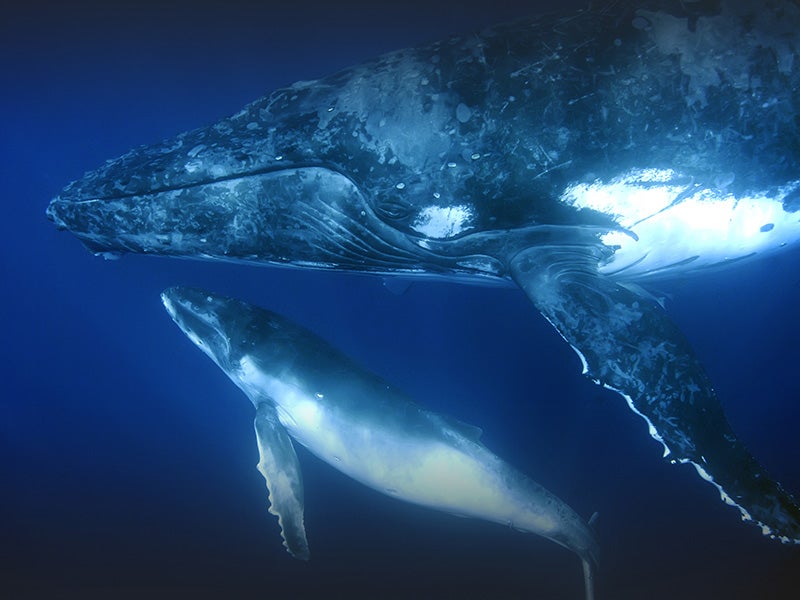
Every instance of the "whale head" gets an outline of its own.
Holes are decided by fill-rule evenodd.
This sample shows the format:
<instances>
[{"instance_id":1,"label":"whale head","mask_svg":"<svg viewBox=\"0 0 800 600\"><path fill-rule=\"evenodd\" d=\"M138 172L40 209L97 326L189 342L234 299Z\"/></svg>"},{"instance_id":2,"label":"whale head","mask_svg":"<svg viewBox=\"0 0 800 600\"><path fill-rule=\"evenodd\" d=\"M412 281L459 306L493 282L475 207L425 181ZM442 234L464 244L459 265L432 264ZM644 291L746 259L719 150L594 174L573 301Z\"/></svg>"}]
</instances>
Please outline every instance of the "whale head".
<instances>
[{"instance_id":1,"label":"whale head","mask_svg":"<svg viewBox=\"0 0 800 600\"><path fill-rule=\"evenodd\" d=\"M565 18L557 15L496 27L481 34L395 52L314 82L301 82L255 101L231 117L156 145L135 149L67 186L49 205L48 215L58 227L70 230L94 252L103 254L138 253L374 272L436 272L506 277L514 255L532 246L590 247L592 266L605 274L643 275L696 269L783 247L800 237L800 121L800 9L796 2L776 0L759 4L727 0L709 4L668 2L620 3L599 13L585 10Z\"/></svg>"},{"instance_id":2,"label":"whale head","mask_svg":"<svg viewBox=\"0 0 800 600\"><path fill-rule=\"evenodd\" d=\"M281 315L246 302L199 289L188 287L172 287L162 292L161 297L164 307L173 320L192 342L226 372L230 378L249 394L254 373L258 372L264 376L287 379L288 372L313 360L323 365L332 351L308 331L296 325Z\"/></svg>"},{"instance_id":3,"label":"whale head","mask_svg":"<svg viewBox=\"0 0 800 600\"><path fill-rule=\"evenodd\" d=\"M231 365L242 353L244 347L252 342L247 339L248 314L238 309L237 302L198 289L183 287L173 287L162 292L161 297L164 307L173 320L191 341L225 371L229 371Z\"/></svg>"}]
</instances>

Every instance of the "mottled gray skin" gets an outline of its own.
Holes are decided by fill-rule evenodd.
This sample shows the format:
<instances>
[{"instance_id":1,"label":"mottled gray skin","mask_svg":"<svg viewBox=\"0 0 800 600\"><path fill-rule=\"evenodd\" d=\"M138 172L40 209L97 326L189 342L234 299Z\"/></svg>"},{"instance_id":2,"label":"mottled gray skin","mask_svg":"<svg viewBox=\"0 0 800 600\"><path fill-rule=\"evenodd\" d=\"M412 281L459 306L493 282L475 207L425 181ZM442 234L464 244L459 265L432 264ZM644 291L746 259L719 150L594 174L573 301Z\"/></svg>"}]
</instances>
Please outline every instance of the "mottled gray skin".
<instances>
[{"instance_id":1,"label":"mottled gray skin","mask_svg":"<svg viewBox=\"0 0 800 600\"><path fill-rule=\"evenodd\" d=\"M644 0L559 16L546 16L387 55L319 81L296 84L254 102L232 117L157 145L137 149L70 184L47 208L56 225L70 230L95 252L127 252L389 273L410 272L467 275L515 281L583 359L588 377L621 393L649 423L651 434L663 443L671 461L694 464L702 476L720 487L724 499L769 535L785 542L800 542L800 510L795 500L765 473L732 433L703 369L686 341L658 304L626 283L624 272L609 276L600 272L618 250L600 239L611 231L628 231L613 215L562 201L565 189L641 169L673 170L688 194L760 196L779 200L790 217L800 206L800 10L797 0L694 2ZM689 255L658 274L684 273L698 256ZM450 217L437 227L436 214Z\"/></svg>"},{"instance_id":2,"label":"mottled gray skin","mask_svg":"<svg viewBox=\"0 0 800 600\"><path fill-rule=\"evenodd\" d=\"M487 520L546 537L576 553L583 560L587 599L593 598L593 574L598 558L597 542L587 524L562 500L496 456L479 441L480 429L423 409L379 377L367 371L319 337L282 316L250 304L198 289L173 287L162 294L164 305L175 322L248 396L257 410L256 429L261 457L259 465L270 492L271 512L278 517L287 550L301 560L309 557L303 514L303 486L298 462L290 437L326 462L356 480L391 497L451 513Z\"/></svg>"}]
</instances>

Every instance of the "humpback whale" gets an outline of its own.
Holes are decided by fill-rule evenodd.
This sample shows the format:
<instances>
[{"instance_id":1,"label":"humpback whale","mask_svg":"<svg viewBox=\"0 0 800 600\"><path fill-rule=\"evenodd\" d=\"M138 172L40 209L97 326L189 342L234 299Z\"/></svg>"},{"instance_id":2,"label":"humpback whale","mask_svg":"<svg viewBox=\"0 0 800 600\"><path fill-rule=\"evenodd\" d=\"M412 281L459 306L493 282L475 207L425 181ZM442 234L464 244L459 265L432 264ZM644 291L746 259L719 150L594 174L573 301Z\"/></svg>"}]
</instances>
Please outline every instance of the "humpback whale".
<instances>
[{"instance_id":1,"label":"humpback whale","mask_svg":"<svg viewBox=\"0 0 800 600\"><path fill-rule=\"evenodd\" d=\"M517 284L581 359L585 376L620 394L645 423L671 463L692 465L744 519L783 543L800 543L800 506L761 466L734 434L699 359L658 300L644 286L661 278L700 274L793 247L800 236L800 12L797 0L741 1L626 0L568 14L548 15L389 54L322 79L279 89L215 124L128 153L73 182L52 200L46 212L58 227L71 231L94 253L110 256L127 252L298 267L393 274L428 274Z\"/></svg>"},{"instance_id":2,"label":"humpback whale","mask_svg":"<svg viewBox=\"0 0 800 600\"><path fill-rule=\"evenodd\" d=\"M587 600L594 597L593 575L599 551L591 530L567 504L493 454L479 440L481 429L423 409L381 379L362 368L318 336L275 313L244 302L197 289L175 287L162 292L163 304L179 328L241 388L256 408L255 427L260 457L258 468L266 481L270 498L270 512L278 517L285 548L294 556L305 561L310 557L304 523L304 496L300 465L292 444L292 438L333 467L365 485L391 497L462 516L478 518L541 535L575 552L582 559Z\"/></svg>"}]
</instances>

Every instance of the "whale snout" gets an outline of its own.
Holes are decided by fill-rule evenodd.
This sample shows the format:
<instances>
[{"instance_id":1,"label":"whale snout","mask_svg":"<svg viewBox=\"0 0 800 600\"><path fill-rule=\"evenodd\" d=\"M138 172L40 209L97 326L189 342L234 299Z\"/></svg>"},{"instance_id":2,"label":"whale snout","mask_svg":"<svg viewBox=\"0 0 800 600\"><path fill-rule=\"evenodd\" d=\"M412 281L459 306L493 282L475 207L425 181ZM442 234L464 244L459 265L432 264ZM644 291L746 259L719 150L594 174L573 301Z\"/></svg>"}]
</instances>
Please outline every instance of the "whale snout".
<instances>
[{"instance_id":1,"label":"whale snout","mask_svg":"<svg viewBox=\"0 0 800 600\"><path fill-rule=\"evenodd\" d=\"M229 300L199 289L183 287L173 287L162 291L161 300L170 317L194 344L211 358L224 370L231 357L232 324L225 317L225 313L229 308Z\"/></svg>"}]
</instances>

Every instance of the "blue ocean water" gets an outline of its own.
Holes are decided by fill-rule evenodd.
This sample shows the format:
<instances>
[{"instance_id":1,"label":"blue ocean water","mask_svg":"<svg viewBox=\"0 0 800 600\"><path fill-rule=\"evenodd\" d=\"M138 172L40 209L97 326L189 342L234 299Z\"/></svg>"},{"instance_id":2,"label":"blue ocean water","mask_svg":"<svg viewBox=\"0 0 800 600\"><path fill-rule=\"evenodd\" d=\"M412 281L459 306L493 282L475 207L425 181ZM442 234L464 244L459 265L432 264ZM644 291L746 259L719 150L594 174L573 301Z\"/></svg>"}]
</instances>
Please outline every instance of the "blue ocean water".
<instances>
[{"instance_id":1,"label":"blue ocean water","mask_svg":"<svg viewBox=\"0 0 800 600\"><path fill-rule=\"evenodd\" d=\"M581 378L579 360L518 290L486 288L423 280L394 295L375 277L134 257L109 262L92 256L70 234L57 232L43 214L48 201L69 181L130 149L219 119L278 86L321 76L384 52L541 11L550 3L303 2L290 6L241 2L27 4L0 17L0 60L4 81L0 102L0 168L4 210L0 222L3 334L0 388L0 596L12 598L94 597L453 598L581 598L580 564L573 554L540 538L399 503L360 486L300 449L306 488L306 524L313 560L302 564L285 554L256 464L252 408L246 398L176 329L159 302L160 290L175 284L202 286L282 312L316 331L426 406L484 428L484 443L587 516L598 510L597 535L603 551L598 581L598 599L795 598L800 576L800 551L764 539L688 467L671 467L624 401ZM800 384L797 377L800 354L800 249L731 270L659 286L672 313L703 359L734 429L776 478L800 495Z\"/></svg>"}]
</instances>

